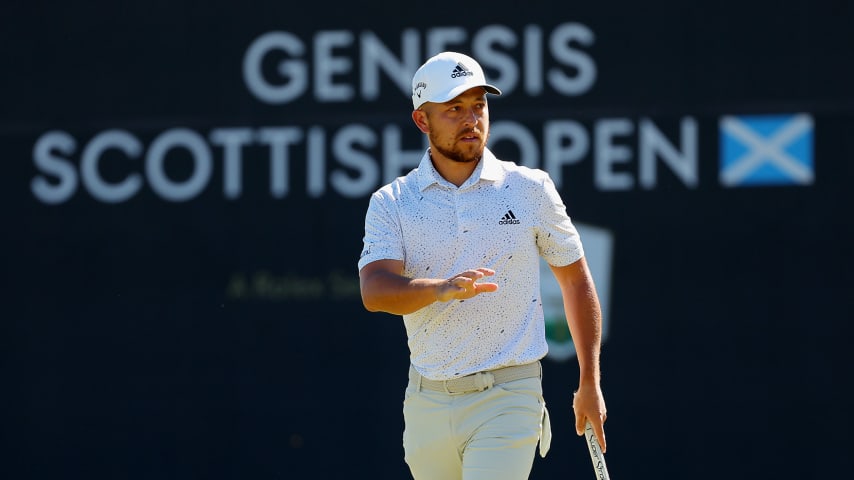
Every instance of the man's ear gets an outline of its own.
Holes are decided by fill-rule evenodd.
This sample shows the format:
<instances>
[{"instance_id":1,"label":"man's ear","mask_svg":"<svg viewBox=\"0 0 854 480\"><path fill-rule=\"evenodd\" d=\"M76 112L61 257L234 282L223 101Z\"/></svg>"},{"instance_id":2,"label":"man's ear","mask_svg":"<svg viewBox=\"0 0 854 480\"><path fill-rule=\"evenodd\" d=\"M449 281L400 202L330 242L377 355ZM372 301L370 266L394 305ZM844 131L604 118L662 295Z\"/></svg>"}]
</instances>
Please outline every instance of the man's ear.
<instances>
[{"instance_id":1,"label":"man's ear","mask_svg":"<svg viewBox=\"0 0 854 480\"><path fill-rule=\"evenodd\" d=\"M425 111L419 110L414 110L412 113L412 118L414 122L419 129L422 133L429 134L430 132L429 126L427 120L427 115Z\"/></svg>"}]
</instances>

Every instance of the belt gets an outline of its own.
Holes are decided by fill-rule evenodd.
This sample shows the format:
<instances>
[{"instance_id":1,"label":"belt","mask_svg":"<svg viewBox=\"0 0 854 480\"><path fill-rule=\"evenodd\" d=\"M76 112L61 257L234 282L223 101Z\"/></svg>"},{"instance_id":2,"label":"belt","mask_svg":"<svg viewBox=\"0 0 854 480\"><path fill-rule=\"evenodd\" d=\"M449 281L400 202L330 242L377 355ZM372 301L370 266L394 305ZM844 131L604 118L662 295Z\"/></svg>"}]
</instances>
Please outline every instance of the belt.
<instances>
[{"instance_id":1,"label":"belt","mask_svg":"<svg viewBox=\"0 0 854 480\"><path fill-rule=\"evenodd\" d=\"M496 385L526 378L540 377L542 371L540 361L527 364L500 368L476 373L448 380L431 380L422 376L411 366L409 372L409 378L411 382L419 384L422 389L453 394L458 394L484 391Z\"/></svg>"}]
</instances>

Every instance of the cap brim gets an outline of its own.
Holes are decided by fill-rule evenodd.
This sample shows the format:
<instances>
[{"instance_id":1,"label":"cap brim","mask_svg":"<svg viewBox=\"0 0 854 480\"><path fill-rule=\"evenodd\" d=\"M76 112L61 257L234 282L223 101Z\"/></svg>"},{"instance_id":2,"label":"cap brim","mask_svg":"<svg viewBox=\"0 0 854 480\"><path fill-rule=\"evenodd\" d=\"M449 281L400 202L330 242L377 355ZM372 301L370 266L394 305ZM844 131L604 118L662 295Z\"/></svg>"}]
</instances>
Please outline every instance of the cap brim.
<instances>
[{"instance_id":1,"label":"cap brim","mask_svg":"<svg viewBox=\"0 0 854 480\"><path fill-rule=\"evenodd\" d=\"M435 103L443 103L451 100L466 91L472 88L483 87L489 94L501 95L501 90L490 84L483 84L481 85L459 85L442 95L422 103L432 102Z\"/></svg>"}]
</instances>

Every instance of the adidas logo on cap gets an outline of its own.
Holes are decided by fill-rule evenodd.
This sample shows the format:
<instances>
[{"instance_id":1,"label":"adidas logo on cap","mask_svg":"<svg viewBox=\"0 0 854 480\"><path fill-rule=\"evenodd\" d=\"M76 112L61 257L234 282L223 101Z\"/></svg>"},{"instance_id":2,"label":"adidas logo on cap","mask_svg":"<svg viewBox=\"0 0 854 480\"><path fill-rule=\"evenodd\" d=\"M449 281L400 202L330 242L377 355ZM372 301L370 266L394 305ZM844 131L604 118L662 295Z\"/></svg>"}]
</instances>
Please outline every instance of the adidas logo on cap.
<instances>
[{"instance_id":1,"label":"adidas logo on cap","mask_svg":"<svg viewBox=\"0 0 854 480\"><path fill-rule=\"evenodd\" d=\"M453 70L451 74L451 78L455 78L468 76L472 76L475 74L463 64L458 62L456 66Z\"/></svg>"}]
</instances>

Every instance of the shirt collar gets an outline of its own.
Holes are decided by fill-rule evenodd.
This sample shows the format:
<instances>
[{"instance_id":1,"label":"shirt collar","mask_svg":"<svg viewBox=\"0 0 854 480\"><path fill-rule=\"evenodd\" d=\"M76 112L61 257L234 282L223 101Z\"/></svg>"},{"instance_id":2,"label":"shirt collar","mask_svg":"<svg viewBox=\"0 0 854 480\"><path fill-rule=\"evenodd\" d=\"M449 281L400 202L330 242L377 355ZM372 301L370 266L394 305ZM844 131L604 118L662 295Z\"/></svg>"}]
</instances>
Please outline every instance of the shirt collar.
<instances>
[{"instance_id":1,"label":"shirt collar","mask_svg":"<svg viewBox=\"0 0 854 480\"><path fill-rule=\"evenodd\" d=\"M488 148L484 148L483 156L469 178L463 184L460 188L464 188L475 184L480 181L495 181L500 178L501 172L498 159ZM419 190L422 191L434 184L443 185L451 185L436 170L430 158L430 151L429 147L425 152L419 164L418 171L418 182Z\"/></svg>"}]
</instances>

